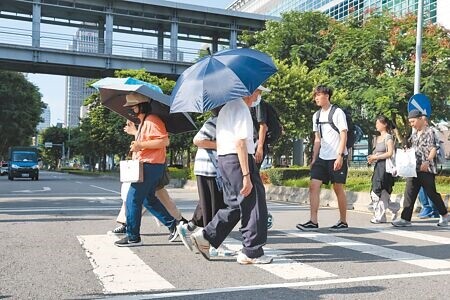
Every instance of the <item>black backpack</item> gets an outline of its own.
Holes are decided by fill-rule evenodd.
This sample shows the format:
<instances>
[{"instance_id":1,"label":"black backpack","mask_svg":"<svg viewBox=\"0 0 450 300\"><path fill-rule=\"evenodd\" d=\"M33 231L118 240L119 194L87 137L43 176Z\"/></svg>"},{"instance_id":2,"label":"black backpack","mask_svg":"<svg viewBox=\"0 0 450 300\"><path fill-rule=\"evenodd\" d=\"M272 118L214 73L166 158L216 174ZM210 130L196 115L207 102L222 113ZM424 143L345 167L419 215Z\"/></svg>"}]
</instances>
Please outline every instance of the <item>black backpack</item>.
<instances>
[{"instance_id":1,"label":"black backpack","mask_svg":"<svg viewBox=\"0 0 450 300\"><path fill-rule=\"evenodd\" d=\"M341 108L345 114L348 129L347 136L346 149L353 148L354 144L360 141L362 137L362 132L361 128L353 123L351 113L349 110ZM329 124L339 134L339 130L333 122L333 117L334 113L338 107L337 105L332 105L331 109L328 115L328 122L319 122L320 114L320 109L317 113L316 123L319 129L321 137L322 135L320 124Z\"/></svg>"},{"instance_id":2,"label":"black backpack","mask_svg":"<svg viewBox=\"0 0 450 300\"><path fill-rule=\"evenodd\" d=\"M283 132L283 127L278 114L274 107L270 104L266 102L261 102L264 103L266 107L267 117L267 121L266 126L267 124L268 129L265 142L272 145L278 141L278 140L281 136Z\"/></svg>"}]
</instances>

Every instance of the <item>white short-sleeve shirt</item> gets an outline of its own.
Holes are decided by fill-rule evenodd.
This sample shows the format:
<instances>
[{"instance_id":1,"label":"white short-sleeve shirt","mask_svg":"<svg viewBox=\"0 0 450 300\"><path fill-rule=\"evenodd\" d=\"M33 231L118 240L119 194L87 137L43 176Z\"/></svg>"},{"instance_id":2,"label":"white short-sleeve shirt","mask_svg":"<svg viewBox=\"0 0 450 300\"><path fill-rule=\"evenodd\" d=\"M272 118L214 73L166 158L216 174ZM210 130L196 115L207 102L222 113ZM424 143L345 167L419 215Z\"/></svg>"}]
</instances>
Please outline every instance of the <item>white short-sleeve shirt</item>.
<instances>
[{"instance_id":1,"label":"white short-sleeve shirt","mask_svg":"<svg viewBox=\"0 0 450 300\"><path fill-rule=\"evenodd\" d=\"M328 116L332 106L331 106L325 111L321 110L313 115L313 132L319 132L319 126L321 126L322 131L321 140L321 144L319 154L319 158L326 160L333 160L337 158L340 140L340 136L338 132L334 130L330 124L322 124L318 125L316 124L317 114L320 112L319 122L328 122ZM344 130L348 130L345 113L341 108L337 108L333 115L333 122L339 130L340 132ZM343 154L347 155L348 153L346 148Z\"/></svg>"},{"instance_id":2,"label":"white short-sleeve shirt","mask_svg":"<svg viewBox=\"0 0 450 300\"><path fill-rule=\"evenodd\" d=\"M245 139L247 147L248 154L254 154L255 150L255 145L253 139L253 123L249 108L242 98L228 102L220 111L217 120L216 131L217 153L219 155L236 154L236 143L238 140Z\"/></svg>"}]
</instances>

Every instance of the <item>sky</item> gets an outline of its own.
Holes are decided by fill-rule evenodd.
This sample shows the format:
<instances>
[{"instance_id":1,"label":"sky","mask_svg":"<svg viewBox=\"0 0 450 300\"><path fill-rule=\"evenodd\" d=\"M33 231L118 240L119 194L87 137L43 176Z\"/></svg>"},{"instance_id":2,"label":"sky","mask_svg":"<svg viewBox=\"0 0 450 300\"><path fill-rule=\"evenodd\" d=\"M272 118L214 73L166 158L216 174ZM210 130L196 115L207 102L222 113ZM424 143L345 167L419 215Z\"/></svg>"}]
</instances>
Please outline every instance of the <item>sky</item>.
<instances>
[{"instance_id":1,"label":"sky","mask_svg":"<svg viewBox=\"0 0 450 300\"><path fill-rule=\"evenodd\" d=\"M51 113L51 125L56 125L56 123L64 123L64 112L65 90L65 76L42 74L32 73L28 73L28 80L35 84L39 89L42 96L42 101L49 105ZM210 7L225 8L230 4L234 2L233 0L181 0L179 1L171 1L174 2L199 5Z\"/></svg>"}]
</instances>

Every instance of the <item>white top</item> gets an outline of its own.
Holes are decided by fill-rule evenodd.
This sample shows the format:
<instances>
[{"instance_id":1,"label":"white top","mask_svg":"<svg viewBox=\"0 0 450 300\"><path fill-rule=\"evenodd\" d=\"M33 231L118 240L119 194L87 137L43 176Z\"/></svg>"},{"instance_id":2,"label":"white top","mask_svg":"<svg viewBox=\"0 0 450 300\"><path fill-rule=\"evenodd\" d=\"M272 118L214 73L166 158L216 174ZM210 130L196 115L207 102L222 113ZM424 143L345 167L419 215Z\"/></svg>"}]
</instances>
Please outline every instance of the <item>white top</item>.
<instances>
[{"instance_id":1,"label":"white top","mask_svg":"<svg viewBox=\"0 0 450 300\"><path fill-rule=\"evenodd\" d=\"M195 158L194 167L194 174L197 175L211 177L216 177L216 175L217 157L216 150L210 149L212 156L215 160L215 165L213 163L207 150L202 148L198 148ZM217 117L212 117L207 120L199 131L194 137L194 141L199 141L203 140L216 141L216 125Z\"/></svg>"},{"instance_id":2,"label":"white top","mask_svg":"<svg viewBox=\"0 0 450 300\"><path fill-rule=\"evenodd\" d=\"M218 116L216 129L217 133L217 155L235 154L237 153L236 148L236 143L238 140L245 139L247 147L248 154L254 154L255 150L255 145L253 139L253 123L249 108L245 103L242 98L228 102L220 111Z\"/></svg>"},{"instance_id":3,"label":"white top","mask_svg":"<svg viewBox=\"0 0 450 300\"><path fill-rule=\"evenodd\" d=\"M331 125L327 123L328 124L319 124L322 130L320 151L319 152L319 158L326 160L332 160L336 159L338 155L338 151L339 147L340 137L339 133L334 130ZM337 107L333 115L333 122L340 132L348 129L345 114L343 110ZM320 115L319 122L328 122L328 117L331 107L331 104L327 111L320 110ZM313 131L320 133L318 125L316 123L317 115L317 111L313 116ZM346 147L343 154L347 155L348 153Z\"/></svg>"}]
</instances>

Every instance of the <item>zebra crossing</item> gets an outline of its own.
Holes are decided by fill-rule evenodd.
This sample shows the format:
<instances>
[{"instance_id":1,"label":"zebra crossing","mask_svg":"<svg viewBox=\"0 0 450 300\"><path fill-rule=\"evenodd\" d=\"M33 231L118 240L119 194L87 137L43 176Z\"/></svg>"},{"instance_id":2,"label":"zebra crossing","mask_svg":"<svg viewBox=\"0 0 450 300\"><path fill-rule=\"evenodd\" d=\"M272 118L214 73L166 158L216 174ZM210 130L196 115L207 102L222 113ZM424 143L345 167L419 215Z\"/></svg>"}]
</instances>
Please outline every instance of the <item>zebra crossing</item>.
<instances>
[{"instance_id":1,"label":"zebra crossing","mask_svg":"<svg viewBox=\"0 0 450 300\"><path fill-rule=\"evenodd\" d=\"M269 232L268 244L264 252L275 259L271 265L236 266L235 258L213 258L213 262L201 261L211 273L211 278L223 268L233 267L240 271L234 275L243 277L257 269L264 273L265 280L256 280L250 285L224 287L215 284L214 280L189 290L177 280L173 280L163 272L157 272L152 268L154 261L142 259L134 252L136 248L118 248L112 244L117 237L105 235L89 235L77 237L81 244L106 295L128 293L148 293L154 296L146 298L163 298L173 296L218 293L230 290L246 290L285 287L295 287L395 279L450 275L449 231L436 229L430 226L431 230L424 232L415 231L413 227L406 230L401 230L384 227L352 228L347 233L315 232L303 232L296 230L274 230ZM348 269L351 264L347 263L342 250L358 256L359 261L374 263L382 262L384 270L382 276L375 267L351 277ZM171 268L175 261L192 259L193 254L181 247L173 261L159 261ZM227 239L224 244L234 250L240 249L240 241L234 237L238 237L240 233L234 232L233 237ZM425 254L418 247L410 246L418 243L433 246L436 251ZM380 236L393 238L380 246ZM310 259L319 256L324 252L329 254L320 259ZM360 230L366 233L362 242ZM398 237L402 242L395 242Z\"/></svg>"}]
</instances>

